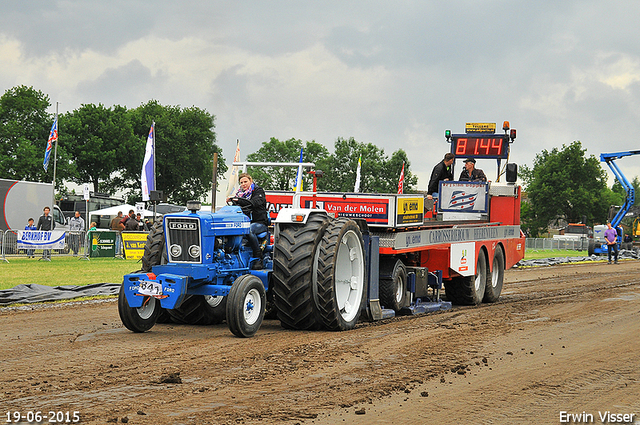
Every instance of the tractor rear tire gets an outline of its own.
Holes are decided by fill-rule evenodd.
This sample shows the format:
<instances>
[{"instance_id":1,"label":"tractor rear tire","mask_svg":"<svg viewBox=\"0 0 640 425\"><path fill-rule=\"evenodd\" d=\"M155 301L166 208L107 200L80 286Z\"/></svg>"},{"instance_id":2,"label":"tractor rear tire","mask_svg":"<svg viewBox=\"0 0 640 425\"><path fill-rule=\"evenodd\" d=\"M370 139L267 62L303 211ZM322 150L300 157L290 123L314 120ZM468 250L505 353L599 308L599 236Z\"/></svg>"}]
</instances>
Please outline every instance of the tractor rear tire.
<instances>
[{"instance_id":1,"label":"tractor rear tire","mask_svg":"<svg viewBox=\"0 0 640 425\"><path fill-rule=\"evenodd\" d=\"M340 217L331 221L324 232L319 247L316 305L323 325L327 330L340 331L353 329L356 325L365 304L367 292L366 281L365 251L362 233L356 222L350 219Z\"/></svg>"},{"instance_id":2,"label":"tractor rear tire","mask_svg":"<svg viewBox=\"0 0 640 425\"><path fill-rule=\"evenodd\" d=\"M146 332L154 326L157 321L158 316L160 312L160 304L158 300L152 297L146 296L144 299L142 306L137 308L129 306L124 291L124 284L120 289L118 300L118 309L121 320L125 327L131 331L138 333Z\"/></svg>"},{"instance_id":3,"label":"tractor rear tire","mask_svg":"<svg viewBox=\"0 0 640 425\"><path fill-rule=\"evenodd\" d=\"M247 274L243 275L236 279L231 288L227 298L226 319L230 330L235 336L247 338L254 336L259 329L264 318L266 303L266 292L261 279L256 276Z\"/></svg>"},{"instance_id":4,"label":"tractor rear tire","mask_svg":"<svg viewBox=\"0 0 640 425\"><path fill-rule=\"evenodd\" d=\"M273 259L273 296L278 318L285 329L310 330L319 328L321 324L315 307L313 294L316 283L317 259L317 248L323 233L328 223L328 217L323 214L312 214L304 225L289 225L279 229L278 238L274 246Z\"/></svg>"},{"instance_id":5,"label":"tractor rear tire","mask_svg":"<svg viewBox=\"0 0 640 425\"><path fill-rule=\"evenodd\" d=\"M381 259L379 287L379 296L381 305L388 309L392 309L397 313L403 308L408 306L407 285L407 274L406 269L402 261L393 257L389 258Z\"/></svg>"},{"instance_id":6,"label":"tractor rear tire","mask_svg":"<svg viewBox=\"0 0 640 425\"><path fill-rule=\"evenodd\" d=\"M142 259L142 272L147 273L152 272L152 267L156 265L167 264L167 253L166 255L163 224L163 220L156 220L151 229L147 237ZM159 312L157 319L157 323L171 323L172 320L166 309L162 308L158 302L157 305Z\"/></svg>"},{"instance_id":7,"label":"tractor rear tire","mask_svg":"<svg viewBox=\"0 0 640 425\"><path fill-rule=\"evenodd\" d=\"M491 273L487 268L487 277L483 302L489 303L498 302L502 290L504 277L505 263L502 246L498 245L495 249Z\"/></svg>"},{"instance_id":8,"label":"tractor rear tire","mask_svg":"<svg viewBox=\"0 0 640 425\"><path fill-rule=\"evenodd\" d=\"M594 255L595 248L596 244L594 239L589 239L588 244L588 256L590 256Z\"/></svg>"},{"instance_id":9,"label":"tractor rear tire","mask_svg":"<svg viewBox=\"0 0 640 425\"><path fill-rule=\"evenodd\" d=\"M200 295L186 295L180 306L174 309L166 310L174 322L179 324L200 325L207 325L218 324L222 322L222 318L221 314L225 314L225 308L226 300L223 300L222 307L219 306L213 307L209 301L212 297Z\"/></svg>"},{"instance_id":10,"label":"tractor rear tire","mask_svg":"<svg viewBox=\"0 0 640 425\"><path fill-rule=\"evenodd\" d=\"M208 295L204 297L207 304L205 309L209 310L207 315L209 316L211 320L210 324L217 324L221 323L225 320L226 316L226 304L227 300L226 296L212 296Z\"/></svg>"},{"instance_id":11,"label":"tractor rear tire","mask_svg":"<svg viewBox=\"0 0 640 425\"><path fill-rule=\"evenodd\" d=\"M454 278L449 281L445 282L445 292L447 299L454 304L463 305L477 305L481 303L484 297L487 277L487 269L486 256L483 250L479 250L475 276L459 276Z\"/></svg>"},{"instance_id":12,"label":"tractor rear tire","mask_svg":"<svg viewBox=\"0 0 640 425\"><path fill-rule=\"evenodd\" d=\"M165 242L163 224L162 220L157 220L153 225L147 237L147 238L142 259L142 271L146 273L151 272L153 266L165 264L168 262L165 247Z\"/></svg>"}]
</instances>

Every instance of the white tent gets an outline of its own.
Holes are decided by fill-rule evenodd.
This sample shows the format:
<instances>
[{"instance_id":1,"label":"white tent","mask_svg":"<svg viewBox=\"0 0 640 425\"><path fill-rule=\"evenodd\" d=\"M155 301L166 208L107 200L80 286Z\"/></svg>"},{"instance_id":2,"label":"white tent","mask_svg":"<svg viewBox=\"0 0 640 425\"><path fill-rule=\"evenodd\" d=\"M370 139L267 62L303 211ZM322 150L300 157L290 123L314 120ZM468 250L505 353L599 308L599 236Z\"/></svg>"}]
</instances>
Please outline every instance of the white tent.
<instances>
[{"instance_id":1,"label":"white tent","mask_svg":"<svg viewBox=\"0 0 640 425\"><path fill-rule=\"evenodd\" d=\"M94 222L98 223L98 227L105 228L109 227L111 219L116 216L120 210L124 216L128 215L129 211L133 210L140 213L144 219L153 217L153 211L144 209L140 211L136 210L136 207L128 204L122 204L124 205L114 206L89 212L89 223ZM155 216L158 216L157 212Z\"/></svg>"}]
</instances>

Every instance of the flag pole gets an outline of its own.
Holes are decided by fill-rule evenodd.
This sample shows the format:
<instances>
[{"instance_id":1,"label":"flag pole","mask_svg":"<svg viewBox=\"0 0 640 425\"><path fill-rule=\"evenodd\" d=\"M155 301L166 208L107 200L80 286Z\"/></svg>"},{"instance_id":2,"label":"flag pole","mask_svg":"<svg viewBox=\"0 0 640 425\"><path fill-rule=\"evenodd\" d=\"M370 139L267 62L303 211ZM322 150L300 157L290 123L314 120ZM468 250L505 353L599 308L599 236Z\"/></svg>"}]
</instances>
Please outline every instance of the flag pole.
<instances>
[{"instance_id":1,"label":"flag pole","mask_svg":"<svg viewBox=\"0 0 640 425\"><path fill-rule=\"evenodd\" d=\"M218 152L214 152L213 158L213 162L212 191L212 207L211 212L214 213L217 211L215 209L216 205L216 201L217 183L217 176L218 156Z\"/></svg>"},{"instance_id":2,"label":"flag pole","mask_svg":"<svg viewBox=\"0 0 640 425\"><path fill-rule=\"evenodd\" d=\"M154 120L152 121L153 133L152 145L153 151L153 164L154 184L154 190L157 190L156 179L156 159L155 157L156 153L155 149L156 141L156 135L155 122ZM154 215L154 219L155 221L155 217Z\"/></svg>"},{"instance_id":3,"label":"flag pole","mask_svg":"<svg viewBox=\"0 0 640 425\"><path fill-rule=\"evenodd\" d=\"M57 136L55 141L54 156L54 164L52 188L52 200L51 209L55 203L55 188L56 176L57 154L57 150L58 138ZM56 111L54 121L58 121L58 102L56 102ZM59 121L57 130L59 135Z\"/></svg>"},{"instance_id":4,"label":"flag pole","mask_svg":"<svg viewBox=\"0 0 640 425\"><path fill-rule=\"evenodd\" d=\"M157 190L156 177L156 157L155 159L156 151L156 137L155 120L152 120L152 146L153 172L153 178L154 190ZM152 223L155 223L156 219L156 208L158 201L156 200L153 204L153 219Z\"/></svg>"}]
</instances>

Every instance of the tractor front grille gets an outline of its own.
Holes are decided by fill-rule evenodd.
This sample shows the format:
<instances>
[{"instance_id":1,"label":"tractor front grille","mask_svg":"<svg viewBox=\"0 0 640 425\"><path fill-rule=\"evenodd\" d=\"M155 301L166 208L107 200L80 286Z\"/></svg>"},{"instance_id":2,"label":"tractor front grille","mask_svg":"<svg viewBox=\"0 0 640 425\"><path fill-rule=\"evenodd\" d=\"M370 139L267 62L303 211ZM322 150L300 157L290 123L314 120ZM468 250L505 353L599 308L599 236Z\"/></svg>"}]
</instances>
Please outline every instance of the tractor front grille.
<instances>
[{"instance_id":1,"label":"tractor front grille","mask_svg":"<svg viewBox=\"0 0 640 425\"><path fill-rule=\"evenodd\" d=\"M166 239L167 245L168 261L174 263L202 263L200 219L196 217L166 217L165 222Z\"/></svg>"}]
</instances>

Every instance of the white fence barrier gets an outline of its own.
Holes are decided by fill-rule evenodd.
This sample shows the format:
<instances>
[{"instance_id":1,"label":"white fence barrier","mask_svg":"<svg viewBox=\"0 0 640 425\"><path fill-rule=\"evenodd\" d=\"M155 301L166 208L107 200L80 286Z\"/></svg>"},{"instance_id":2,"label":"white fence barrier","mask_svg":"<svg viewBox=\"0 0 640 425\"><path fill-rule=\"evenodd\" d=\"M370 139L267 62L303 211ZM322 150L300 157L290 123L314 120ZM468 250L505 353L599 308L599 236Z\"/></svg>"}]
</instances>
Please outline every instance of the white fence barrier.
<instances>
[{"instance_id":1,"label":"white fence barrier","mask_svg":"<svg viewBox=\"0 0 640 425\"><path fill-rule=\"evenodd\" d=\"M588 239L576 240L568 240L548 238L526 238L525 249L540 250L565 250L588 251Z\"/></svg>"},{"instance_id":2,"label":"white fence barrier","mask_svg":"<svg viewBox=\"0 0 640 425\"><path fill-rule=\"evenodd\" d=\"M85 248L90 245L87 240L87 232L83 231L69 231L65 232L65 240L63 249L28 249L18 248L18 230L7 230L2 235L1 241L2 255L2 261L8 262L7 257L24 257L45 258L56 256L71 256L88 257L88 252Z\"/></svg>"}]
</instances>

